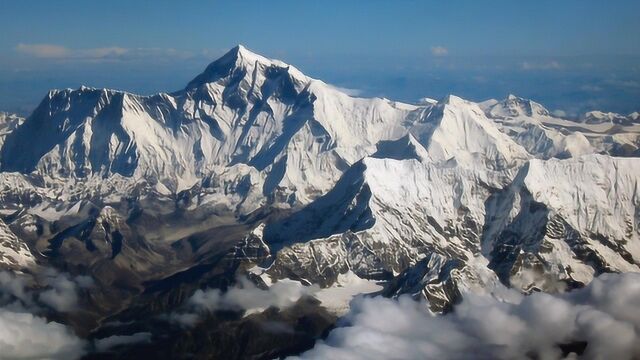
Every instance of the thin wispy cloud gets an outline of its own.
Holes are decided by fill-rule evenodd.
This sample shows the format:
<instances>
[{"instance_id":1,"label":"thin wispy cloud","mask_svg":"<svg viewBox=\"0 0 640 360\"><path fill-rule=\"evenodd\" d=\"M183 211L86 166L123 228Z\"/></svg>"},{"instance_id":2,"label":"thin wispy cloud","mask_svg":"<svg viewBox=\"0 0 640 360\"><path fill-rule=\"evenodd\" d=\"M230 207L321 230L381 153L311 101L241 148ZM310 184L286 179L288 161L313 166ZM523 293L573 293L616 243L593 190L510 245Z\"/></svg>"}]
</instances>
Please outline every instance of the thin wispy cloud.
<instances>
[{"instance_id":1,"label":"thin wispy cloud","mask_svg":"<svg viewBox=\"0 0 640 360\"><path fill-rule=\"evenodd\" d=\"M554 61L542 62L532 62L526 61L521 64L521 69L526 71L533 70L558 70L562 68L563 66L558 61L552 60Z\"/></svg>"},{"instance_id":2,"label":"thin wispy cloud","mask_svg":"<svg viewBox=\"0 0 640 360\"><path fill-rule=\"evenodd\" d=\"M580 87L580 90L588 92L599 92L603 90L601 86L595 85L587 84Z\"/></svg>"},{"instance_id":3,"label":"thin wispy cloud","mask_svg":"<svg viewBox=\"0 0 640 360\"><path fill-rule=\"evenodd\" d=\"M172 48L126 48L117 46L79 49L74 49L55 44L25 44L21 43L16 46L15 50L20 54L36 58L43 59L73 60L96 61L128 61L133 60L163 57L175 59L184 59L193 57L195 54L191 52Z\"/></svg>"},{"instance_id":4,"label":"thin wispy cloud","mask_svg":"<svg viewBox=\"0 0 640 360\"><path fill-rule=\"evenodd\" d=\"M114 347L131 344L140 343L150 343L152 336L152 334L148 332L142 332L138 333L135 333L131 335L116 335L101 339L97 339L94 343L94 345L97 351L102 352L106 351Z\"/></svg>"},{"instance_id":5,"label":"thin wispy cloud","mask_svg":"<svg viewBox=\"0 0 640 360\"><path fill-rule=\"evenodd\" d=\"M631 88L640 89L640 81L632 80L612 79L608 79L604 81L604 83L611 86L623 88Z\"/></svg>"},{"instance_id":6,"label":"thin wispy cloud","mask_svg":"<svg viewBox=\"0 0 640 360\"><path fill-rule=\"evenodd\" d=\"M169 320L188 327L197 323L201 318L203 313L219 310L230 310L252 312L258 312L270 307L284 308L294 305L301 297L311 296L320 289L316 286L304 286L298 282L283 280L277 282L267 289L259 288L246 278L240 278L236 286L229 289L224 293L217 289L197 290L186 303L183 311L173 313L168 316Z\"/></svg>"},{"instance_id":7,"label":"thin wispy cloud","mask_svg":"<svg viewBox=\"0 0 640 360\"><path fill-rule=\"evenodd\" d=\"M39 301L48 306L58 311L63 312L71 311L76 308L78 301L78 292L82 289L86 289L90 288L94 285L92 278L84 276L73 277L65 273L61 273L50 269L45 272L45 276L42 281L46 286L46 290L40 293L38 296Z\"/></svg>"},{"instance_id":8,"label":"thin wispy cloud","mask_svg":"<svg viewBox=\"0 0 640 360\"><path fill-rule=\"evenodd\" d=\"M559 109L557 109L552 111L552 115L559 118L564 118L568 117L568 115L566 111Z\"/></svg>"},{"instance_id":9,"label":"thin wispy cloud","mask_svg":"<svg viewBox=\"0 0 640 360\"><path fill-rule=\"evenodd\" d=\"M62 58L68 56L69 49L61 46L50 44L21 44L16 45L16 51L23 54L40 58Z\"/></svg>"},{"instance_id":10,"label":"thin wispy cloud","mask_svg":"<svg viewBox=\"0 0 640 360\"><path fill-rule=\"evenodd\" d=\"M339 91L353 97L357 97L362 95L363 93L363 91L359 89L343 87L336 86L332 86L335 90Z\"/></svg>"},{"instance_id":11,"label":"thin wispy cloud","mask_svg":"<svg viewBox=\"0 0 640 360\"><path fill-rule=\"evenodd\" d=\"M436 56L439 57L446 56L449 54L449 50L445 47L441 46L434 46L430 48L432 56Z\"/></svg>"}]
</instances>

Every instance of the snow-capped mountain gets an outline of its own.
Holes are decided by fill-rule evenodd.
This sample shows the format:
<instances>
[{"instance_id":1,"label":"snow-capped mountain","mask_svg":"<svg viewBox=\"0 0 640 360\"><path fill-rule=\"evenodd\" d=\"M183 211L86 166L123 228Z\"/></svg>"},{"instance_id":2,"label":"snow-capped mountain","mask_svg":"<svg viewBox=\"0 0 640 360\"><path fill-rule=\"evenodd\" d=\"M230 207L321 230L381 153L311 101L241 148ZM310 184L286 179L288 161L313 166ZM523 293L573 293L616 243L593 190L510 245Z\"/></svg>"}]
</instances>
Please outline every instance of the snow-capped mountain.
<instances>
[{"instance_id":1,"label":"snow-capped mountain","mask_svg":"<svg viewBox=\"0 0 640 360\"><path fill-rule=\"evenodd\" d=\"M6 136L10 133L14 131L18 126L24 122L24 118L14 114L4 113L6 112L0 112L0 148L4 142Z\"/></svg>"},{"instance_id":2,"label":"snow-capped mountain","mask_svg":"<svg viewBox=\"0 0 640 360\"><path fill-rule=\"evenodd\" d=\"M595 276L605 272L620 272L637 271L640 258L638 234L639 217L638 212L638 190L640 175L638 171L638 160L634 158L616 158L599 155L589 155L573 159L541 161L533 160L523 167L511 186L497 194L489 204L493 216L485 233L484 249L491 252L491 266L506 283L524 289L533 287L544 288L550 277L568 282L570 286L579 286L589 283Z\"/></svg>"},{"instance_id":3,"label":"snow-capped mountain","mask_svg":"<svg viewBox=\"0 0 640 360\"><path fill-rule=\"evenodd\" d=\"M623 124L617 124L605 121L598 121L594 123L582 122L576 122L552 116L543 106L530 100L519 98L511 94L504 101L490 100L479 104L489 118L500 127L501 131L508 135L535 157L546 159L554 157L559 158L565 158L594 153L608 154L616 156L635 156L639 154L638 132L640 132L640 125L633 122L627 122Z\"/></svg>"},{"instance_id":4,"label":"snow-capped mountain","mask_svg":"<svg viewBox=\"0 0 640 360\"><path fill-rule=\"evenodd\" d=\"M150 328L177 332L174 322L196 321L184 310L198 302L191 297L206 288L227 290L241 277L249 277L258 288L294 283L312 290L302 292L316 296L320 304L302 305L294 310L305 314L308 306L326 306L328 313L344 311L354 294L376 291L387 296L410 295L428 300L431 311L447 311L465 292L484 293L506 286L525 292L586 286L599 273L639 271L640 257L640 171L640 126L634 113L624 118L595 112L579 122L555 117L540 104L516 96L476 103L450 95L438 101L426 98L416 104L353 97L280 61L267 59L239 45L211 64L180 91L145 96L104 89L52 90L27 119L0 114L0 267L33 275L48 267L94 278L95 290L80 314L59 315L84 333L113 334L120 327L142 318ZM152 326L158 321L170 322L166 327ZM261 316L276 316L266 310Z\"/></svg>"},{"instance_id":5,"label":"snow-capped mountain","mask_svg":"<svg viewBox=\"0 0 640 360\"><path fill-rule=\"evenodd\" d=\"M599 111L591 111L583 115L580 119L580 121L589 124L595 124L608 123L618 125L631 125L638 124L640 117L638 111L627 115L623 115L616 113L609 112L607 113Z\"/></svg>"},{"instance_id":6,"label":"snow-capped mountain","mask_svg":"<svg viewBox=\"0 0 640 360\"><path fill-rule=\"evenodd\" d=\"M424 145L432 162L453 162L466 167L479 165L496 170L515 167L527 160L530 156L522 147L500 131L493 122L487 119L478 105L464 100L450 94L440 102L425 111L425 116L420 119L409 129L410 133Z\"/></svg>"},{"instance_id":7,"label":"snow-capped mountain","mask_svg":"<svg viewBox=\"0 0 640 360\"><path fill-rule=\"evenodd\" d=\"M35 260L26 243L20 240L2 220L0 220L0 265L8 268L18 270L35 265Z\"/></svg>"},{"instance_id":8,"label":"snow-capped mountain","mask_svg":"<svg viewBox=\"0 0 640 360\"><path fill-rule=\"evenodd\" d=\"M374 150L377 141L397 138L403 134L402 120L417 107L381 99L360 99L349 97L321 81L308 78L293 67L278 61L272 61L238 46L209 66L182 90L171 94L162 94L146 97L113 90L82 88L74 90L51 91L25 123L8 137L2 149L2 171L39 172L54 177L82 178L91 175L107 177L117 174L127 177L150 179L175 192L190 188L206 175L237 164L244 164L266 173L263 195L269 195L281 188L292 201L305 201L317 194L327 191L345 168ZM34 144L27 149L22 146L27 139Z\"/></svg>"}]
</instances>

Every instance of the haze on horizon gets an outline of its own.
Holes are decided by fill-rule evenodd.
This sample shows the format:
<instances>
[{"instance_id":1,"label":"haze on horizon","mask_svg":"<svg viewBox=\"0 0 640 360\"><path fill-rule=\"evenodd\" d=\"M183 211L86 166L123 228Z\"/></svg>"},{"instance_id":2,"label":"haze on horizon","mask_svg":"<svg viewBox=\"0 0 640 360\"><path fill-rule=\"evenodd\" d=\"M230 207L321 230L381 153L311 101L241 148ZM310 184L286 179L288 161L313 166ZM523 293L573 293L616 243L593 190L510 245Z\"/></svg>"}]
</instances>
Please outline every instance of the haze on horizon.
<instances>
[{"instance_id":1,"label":"haze on horizon","mask_svg":"<svg viewBox=\"0 0 640 360\"><path fill-rule=\"evenodd\" d=\"M330 0L319 3L292 1L267 2L254 0L239 2L193 0L187 4L168 1L138 2L119 0L102 3L66 0L50 1L26 0L0 3L0 13L4 14L3 30L0 34L0 110L29 114L50 88L89 86L114 88L143 94L180 89L209 63L237 44L243 44L254 51L292 64L308 75L347 89L354 95L379 96L406 101L415 101L422 97L438 98L451 93L476 101L504 97L510 92L539 101L552 110L559 110L571 115L594 109L624 113L640 110L640 24L637 20L640 3L633 0L619 0L612 4L594 0L540 1L517 2L500 0L489 3L469 0L445 3L433 1L371 1L367 2Z\"/></svg>"}]
</instances>

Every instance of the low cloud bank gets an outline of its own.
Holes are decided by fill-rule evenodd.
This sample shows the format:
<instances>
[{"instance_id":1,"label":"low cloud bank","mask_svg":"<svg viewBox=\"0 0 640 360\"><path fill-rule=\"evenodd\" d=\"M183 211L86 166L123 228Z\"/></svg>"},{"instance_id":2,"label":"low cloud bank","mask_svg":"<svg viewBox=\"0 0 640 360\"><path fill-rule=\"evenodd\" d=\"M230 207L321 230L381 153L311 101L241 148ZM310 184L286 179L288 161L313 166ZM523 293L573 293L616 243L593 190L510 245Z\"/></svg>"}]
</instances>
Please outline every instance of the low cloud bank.
<instances>
[{"instance_id":1,"label":"low cloud bank","mask_svg":"<svg viewBox=\"0 0 640 360\"><path fill-rule=\"evenodd\" d=\"M406 297L394 300L379 297L355 299L342 327L333 330L325 341L318 342L314 348L299 357L305 359L459 359L463 358L498 359L538 358L545 359L576 358L576 353L563 352L560 345L572 345L585 358L633 359L640 356L640 273L602 275L585 288L564 294L554 295L538 293L528 296L521 296L515 293L508 297L510 302L492 297L467 294L463 302L455 307L455 311L442 317L427 313L425 305Z\"/></svg>"},{"instance_id":2,"label":"low cloud bank","mask_svg":"<svg viewBox=\"0 0 640 360\"><path fill-rule=\"evenodd\" d=\"M85 354L87 344L64 325L56 322L50 322L44 317L37 314L45 312L47 307L63 312L72 310L77 304L79 289L93 286L92 278L83 276L76 277L48 269L34 279L24 275L18 275L8 272L0 272L0 358L5 359L76 359Z\"/></svg>"},{"instance_id":3,"label":"low cloud bank","mask_svg":"<svg viewBox=\"0 0 640 360\"><path fill-rule=\"evenodd\" d=\"M285 308L295 304L302 296L311 295L319 289L315 286L305 286L298 282L289 280L281 280L275 283L267 289L259 288L249 280L245 278L240 278L236 286L228 289L224 294L219 289L197 290L189 299L185 305L185 311L174 313L169 316L170 320L174 321L186 326L192 326L200 320L202 313L211 312L218 310L228 310L254 312L258 312L270 307Z\"/></svg>"},{"instance_id":4,"label":"low cloud bank","mask_svg":"<svg viewBox=\"0 0 640 360\"><path fill-rule=\"evenodd\" d=\"M73 277L69 274L52 271L48 271L41 281L46 285L48 289L40 293L38 297L41 302L60 312L66 312L72 310L77 306L79 290L89 288L93 286L93 281L91 277L85 276L81 276Z\"/></svg>"},{"instance_id":5,"label":"low cloud bank","mask_svg":"<svg viewBox=\"0 0 640 360\"><path fill-rule=\"evenodd\" d=\"M88 61L126 61L146 59L154 57L168 57L176 59L187 59L196 56L192 52L169 48L126 48L117 46L96 48L74 49L56 44L26 44L20 43L15 48L16 52L31 57L43 59L73 60Z\"/></svg>"},{"instance_id":6,"label":"low cloud bank","mask_svg":"<svg viewBox=\"0 0 640 360\"><path fill-rule=\"evenodd\" d=\"M5 359L77 359L85 353L85 342L77 337L64 325L54 322L49 322L45 319L28 313L0 309L0 347L1 351L0 358Z\"/></svg>"},{"instance_id":7,"label":"low cloud bank","mask_svg":"<svg viewBox=\"0 0 640 360\"><path fill-rule=\"evenodd\" d=\"M97 351L102 352L106 351L114 347L131 344L140 343L150 343L152 336L152 334L148 332L142 332L129 335L117 335L111 336L101 339L95 340L94 345Z\"/></svg>"},{"instance_id":8,"label":"low cloud bank","mask_svg":"<svg viewBox=\"0 0 640 360\"><path fill-rule=\"evenodd\" d=\"M441 46L434 46L430 48L432 55L435 56L440 57L445 56L449 54L449 50L445 47Z\"/></svg>"}]
</instances>

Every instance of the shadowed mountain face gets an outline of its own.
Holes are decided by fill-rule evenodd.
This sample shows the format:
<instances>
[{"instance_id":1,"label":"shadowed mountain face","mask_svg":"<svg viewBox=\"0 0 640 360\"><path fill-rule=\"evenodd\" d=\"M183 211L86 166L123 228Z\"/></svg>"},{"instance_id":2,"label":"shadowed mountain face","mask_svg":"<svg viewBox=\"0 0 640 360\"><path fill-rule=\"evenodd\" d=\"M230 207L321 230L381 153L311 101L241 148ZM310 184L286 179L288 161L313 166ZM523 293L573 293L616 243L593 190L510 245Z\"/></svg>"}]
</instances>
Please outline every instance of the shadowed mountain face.
<instances>
[{"instance_id":1,"label":"shadowed mountain face","mask_svg":"<svg viewBox=\"0 0 640 360\"><path fill-rule=\"evenodd\" d=\"M239 45L214 62L179 92L144 96L103 89L52 90L27 119L0 114L0 311L8 316L29 313L36 322L59 322L61 346L34 346L32 358L61 358L122 359L151 354L158 358L269 358L299 354L328 334L356 295L367 294L397 298L406 295L425 301L424 311L449 312L469 294L553 292L584 287L602 273L640 271L639 222L640 126L635 115L590 113L580 122L554 117L542 105L518 97L474 103L451 95L440 101L406 104L385 99L354 98L279 61L267 59Z\"/></svg>"}]
</instances>

